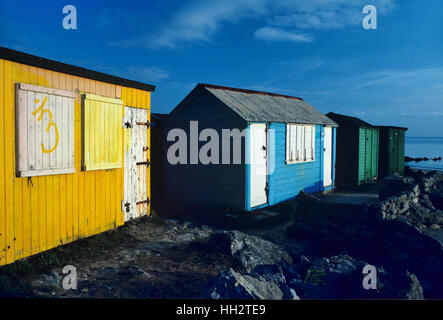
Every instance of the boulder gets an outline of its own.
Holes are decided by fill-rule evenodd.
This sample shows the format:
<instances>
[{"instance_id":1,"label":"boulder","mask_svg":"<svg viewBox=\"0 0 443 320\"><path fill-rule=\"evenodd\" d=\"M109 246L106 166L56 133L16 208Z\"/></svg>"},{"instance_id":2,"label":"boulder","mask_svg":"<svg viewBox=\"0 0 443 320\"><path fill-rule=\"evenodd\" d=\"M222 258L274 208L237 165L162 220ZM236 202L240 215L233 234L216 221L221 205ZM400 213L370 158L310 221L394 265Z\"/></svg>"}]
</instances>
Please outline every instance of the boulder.
<instances>
[{"instance_id":1,"label":"boulder","mask_svg":"<svg viewBox=\"0 0 443 320\"><path fill-rule=\"evenodd\" d=\"M414 192L418 196L420 190L417 184L414 183L413 179L407 178L403 178L396 176L389 176L382 179L379 184L379 199L382 200L393 196L397 196L403 192L407 191L410 192Z\"/></svg>"},{"instance_id":2,"label":"boulder","mask_svg":"<svg viewBox=\"0 0 443 320\"><path fill-rule=\"evenodd\" d=\"M331 251L345 247L353 243L357 245L366 242L373 237L376 230L375 225L380 224L383 218L377 205L336 203L323 201L312 195L308 195L301 192L297 197L297 208L293 218L293 223L286 231L289 236L299 240L306 241L307 245L319 255L329 255Z\"/></svg>"},{"instance_id":3,"label":"boulder","mask_svg":"<svg viewBox=\"0 0 443 320\"><path fill-rule=\"evenodd\" d=\"M236 269L241 271L252 272L257 266L264 265L270 265L277 264L283 261L288 264L292 264L292 259L286 251L277 245L263 239L237 231L225 231L212 234L207 240L207 244L210 248L232 256L237 263Z\"/></svg>"},{"instance_id":4,"label":"boulder","mask_svg":"<svg viewBox=\"0 0 443 320\"><path fill-rule=\"evenodd\" d=\"M377 281L376 285L376 289L365 289L363 285L364 274L363 269L368 263L355 259L348 255L339 255L326 258L318 258L309 269L303 281L299 282L295 282L295 289L300 295L302 299L423 299L423 290L416 276L408 271L399 271L395 273L386 272L381 266L375 266L377 271L376 277Z\"/></svg>"},{"instance_id":5,"label":"boulder","mask_svg":"<svg viewBox=\"0 0 443 320\"><path fill-rule=\"evenodd\" d=\"M253 274L246 274L238 272L231 268L218 276L211 282L207 291L203 294L203 298L222 299L269 299L273 300L290 299L292 300L299 299L294 289L287 286L286 281L282 273L274 267L270 266L269 270L262 270Z\"/></svg>"},{"instance_id":6,"label":"boulder","mask_svg":"<svg viewBox=\"0 0 443 320\"><path fill-rule=\"evenodd\" d=\"M440 191L436 191L432 192L429 196L429 198L433 205L436 209L443 210L443 190L442 192L440 188Z\"/></svg>"}]
</instances>

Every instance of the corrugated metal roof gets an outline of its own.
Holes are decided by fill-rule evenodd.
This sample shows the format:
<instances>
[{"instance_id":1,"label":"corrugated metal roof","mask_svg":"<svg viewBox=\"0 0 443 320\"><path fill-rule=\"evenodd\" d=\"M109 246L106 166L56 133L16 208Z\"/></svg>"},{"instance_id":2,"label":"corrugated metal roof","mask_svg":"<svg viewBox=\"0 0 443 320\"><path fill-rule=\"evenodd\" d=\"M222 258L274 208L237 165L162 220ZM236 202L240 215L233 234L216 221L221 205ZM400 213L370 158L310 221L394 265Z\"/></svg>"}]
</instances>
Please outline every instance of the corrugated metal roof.
<instances>
[{"instance_id":1,"label":"corrugated metal roof","mask_svg":"<svg viewBox=\"0 0 443 320\"><path fill-rule=\"evenodd\" d=\"M219 86L207 84L198 84L203 87L215 96L227 106L235 112L246 121L255 122L275 122L325 125L337 127L336 123L309 105L300 98L272 93Z\"/></svg>"}]
</instances>

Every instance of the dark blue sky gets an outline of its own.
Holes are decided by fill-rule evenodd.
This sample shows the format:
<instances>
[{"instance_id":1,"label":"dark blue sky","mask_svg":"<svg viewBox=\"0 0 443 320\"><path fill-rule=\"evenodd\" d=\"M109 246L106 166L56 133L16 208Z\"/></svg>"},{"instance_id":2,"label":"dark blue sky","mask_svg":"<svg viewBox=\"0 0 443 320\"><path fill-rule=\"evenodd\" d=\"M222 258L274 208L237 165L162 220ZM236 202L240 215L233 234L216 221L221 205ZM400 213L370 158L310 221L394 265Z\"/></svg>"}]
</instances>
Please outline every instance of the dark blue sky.
<instances>
[{"instance_id":1,"label":"dark blue sky","mask_svg":"<svg viewBox=\"0 0 443 320\"><path fill-rule=\"evenodd\" d=\"M443 136L443 0L375 0L371 1L327 0L216 0L92 1L12 1L0 0L0 45L33 54L153 84L158 87L152 96L152 112L170 112L198 82L202 82L268 91L299 96L323 113L331 111L357 116L373 124L408 126L408 136ZM62 7L71 3L77 7L78 30L63 30L62 25ZM361 9L367 4L374 4L378 11L378 30L364 30L361 23L364 15Z\"/></svg>"}]
</instances>

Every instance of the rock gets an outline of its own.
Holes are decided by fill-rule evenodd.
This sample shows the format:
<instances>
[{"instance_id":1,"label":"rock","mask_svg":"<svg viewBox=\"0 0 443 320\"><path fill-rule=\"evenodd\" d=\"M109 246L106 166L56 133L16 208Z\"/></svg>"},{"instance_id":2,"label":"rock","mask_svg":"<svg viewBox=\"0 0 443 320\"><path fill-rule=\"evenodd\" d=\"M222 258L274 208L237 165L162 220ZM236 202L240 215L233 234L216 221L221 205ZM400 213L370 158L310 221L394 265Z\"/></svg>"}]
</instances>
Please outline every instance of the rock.
<instances>
[{"instance_id":1,"label":"rock","mask_svg":"<svg viewBox=\"0 0 443 320\"><path fill-rule=\"evenodd\" d=\"M340 248L350 243L365 242L373 237L374 230L374 226L382 221L383 217L377 205L337 203L322 201L314 196L301 193L297 197L297 208L293 218L293 223L286 231L289 236L302 241L306 241L308 246L312 249L314 254L318 255L329 254L331 250Z\"/></svg>"},{"instance_id":2,"label":"rock","mask_svg":"<svg viewBox=\"0 0 443 320\"><path fill-rule=\"evenodd\" d=\"M434 191L436 192L432 192L429 196L429 199L433 205L436 209L443 210L443 192L441 191Z\"/></svg>"},{"instance_id":3,"label":"rock","mask_svg":"<svg viewBox=\"0 0 443 320\"><path fill-rule=\"evenodd\" d=\"M32 287L38 290L44 289L43 290L47 289L48 290L60 287L61 285L62 276L57 272L53 269L50 274L45 274L43 275L39 278L31 282Z\"/></svg>"},{"instance_id":4,"label":"rock","mask_svg":"<svg viewBox=\"0 0 443 320\"><path fill-rule=\"evenodd\" d=\"M252 272L257 266L264 265L270 265L277 264L283 261L288 264L292 264L292 259L286 251L280 247L270 242L255 236L250 235L237 231L225 231L212 234L207 241L207 245L213 249L233 256L233 258L237 261L240 271Z\"/></svg>"},{"instance_id":5,"label":"rock","mask_svg":"<svg viewBox=\"0 0 443 320\"><path fill-rule=\"evenodd\" d=\"M422 193L418 195L416 191L420 189L416 185L412 191L404 191L396 196L390 196L380 203L380 209L384 220L397 220L422 230L428 228L434 224L440 225L439 224L443 223L442 214L437 210L435 208L428 194Z\"/></svg>"},{"instance_id":6,"label":"rock","mask_svg":"<svg viewBox=\"0 0 443 320\"><path fill-rule=\"evenodd\" d=\"M443 173L441 172L435 171L431 171L426 173L422 172L418 173L417 176L417 180L420 186L421 190L422 190L427 193L433 193L431 192L437 191L441 189L441 184L443 181Z\"/></svg>"},{"instance_id":7,"label":"rock","mask_svg":"<svg viewBox=\"0 0 443 320\"><path fill-rule=\"evenodd\" d=\"M285 275L289 275L290 279L299 277L298 271L292 263L292 259L287 252L280 247L270 242L255 236L245 234L238 231L225 231L212 234L206 241L206 245L212 249L232 256L235 262L233 266L228 270L219 275L210 282L209 287L203 295L205 298L221 299L300 299L293 289L288 286Z\"/></svg>"},{"instance_id":8,"label":"rock","mask_svg":"<svg viewBox=\"0 0 443 320\"><path fill-rule=\"evenodd\" d=\"M415 275L408 272L407 271L407 276L409 277L411 281L409 290L407 291L406 296L409 300L420 300L424 299L423 293L423 289L418 279Z\"/></svg>"},{"instance_id":9,"label":"rock","mask_svg":"<svg viewBox=\"0 0 443 320\"><path fill-rule=\"evenodd\" d=\"M397 177L399 176L388 176L381 180L379 184L380 186L379 192L379 196L380 200L385 200L385 199L393 196L397 196L403 192L408 191L419 192L419 187L410 180L412 179Z\"/></svg>"},{"instance_id":10,"label":"rock","mask_svg":"<svg viewBox=\"0 0 443 320\"><path fill-rule=\"evenodd\" d=\"M290 292L292 296L292 300L300 300L300 299L296 293L294 289L290 288Z\"/></svg>"},{"instance_id":11,"label":"rock","mask_svg":"<svg viewBox=\"0 0 443 320\"><path fill-rule=\"evenodd\" d=\"M329 258L321 258L314 261L313 265L308 269L303 281L299 283L296 289L303 299L332 299L359 298L363 297L364 290L361 283L362 279L361 271L366 263L359 262L347 255L341 255L339 256L333 256Z\"/></svg>"},{"instance_id":12,"label":"rock","mask_svg":"<svg viewBox=\"0 0 443 320\"><path fill-rule=\"evenodd\" d=\"M221 299L270 299L274 300L289 299L299 299L294 289L288 287L285 282L281 282L279 273L272 275L266 273L263 275L257 274L243 274L231 268L220 275L213 280L208 289L203 295L204 298Z\"/></svg>"},{"instance_id":13,"label":"rock","mask_svg":"<svg viewBox=\"0 0 443 320\"><path fill-rule=\"evenodd\" d=\"M348 255L339 255L328 258L320 258L315 261L303 281L295 283L296 289L303 299L423 299L423 290L417 277L408 271L388 272L380 266L375 266L377 271L376 279L377 283L376 289L365 289L363 286L363 279L365 275L362 272L367 263L363 261L359 261Z\"/></svg>"}]
</instances>

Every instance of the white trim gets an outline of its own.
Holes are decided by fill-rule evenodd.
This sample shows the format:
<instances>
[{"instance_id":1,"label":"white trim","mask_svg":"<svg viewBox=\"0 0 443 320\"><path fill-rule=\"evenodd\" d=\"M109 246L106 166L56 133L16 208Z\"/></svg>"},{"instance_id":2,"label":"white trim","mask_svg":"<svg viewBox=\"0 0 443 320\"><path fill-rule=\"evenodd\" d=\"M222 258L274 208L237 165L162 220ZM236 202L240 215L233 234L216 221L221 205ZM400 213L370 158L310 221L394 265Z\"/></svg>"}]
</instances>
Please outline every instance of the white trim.
<instances>
[{"instance_id":1,"label":"white trim","mask_svg":"<svg viewBox=\"0 0 443 320\"><path fill-rule=\"evenodd\" d=\"M56 175L74 173L76 172L75 168L63 168L61 169L33 170L29 170L21 171L17 172L17 177L26 177L39 176L52 175Z\"/></svg>"},{"instance_id":2,"label":"white trim","mask_svg":"<svg viewBox=\"0 0 443 320\"><path fill-rule=\"evenodd\" d=\"M309 124L305 124L287 123L285 127L286 133L286 139L285 144L286 148L285 159L285 163L288 164L307 163L316 161L315 157L316 141L316 125ZM309 134L310 136L309 148L306 147L307 145L306 139ZM308 153L307 155L308 150L313 153L309 155L309 159L307 159ZM307 135L307 129L312 131ZM301 157L304 160L300 160ZM291 154L293 155L291 158Z\"/></svg>"},{"instance_id":3,"label":"white trim","mask_svg":"<svg viewBox=\"0 0 443 320\"><path fill-rule=\"evenodd\" d=\"M288 164L297 164L306 163L315 162L315 158L314 160L297 161L291 160L285 160L285 163Z\"/></svg>"},{"instance_id":4,"label":"white trim","mask_svg":"<svg viewBox=\"0 0 443 320\"><path fill-rule=\"evenodd\" d=\"M28 84L21 83L17 83L16 86L17 89L29 91L39 92L39 93L56 95L61 96L73 98L75 98L75 93L71 91L56 89L40 86Z\"/></svg>"}]
</instances>

